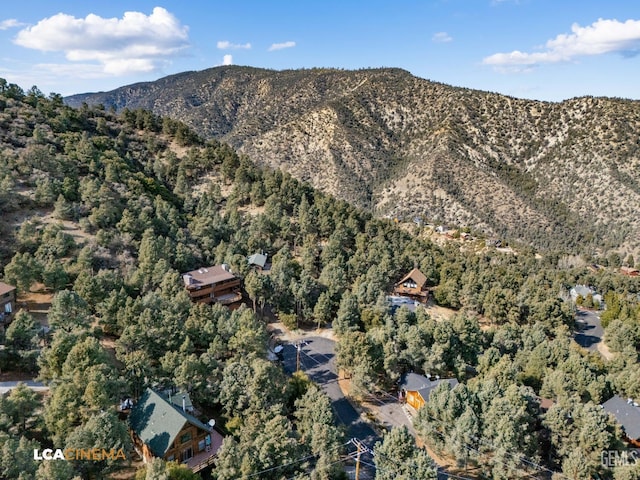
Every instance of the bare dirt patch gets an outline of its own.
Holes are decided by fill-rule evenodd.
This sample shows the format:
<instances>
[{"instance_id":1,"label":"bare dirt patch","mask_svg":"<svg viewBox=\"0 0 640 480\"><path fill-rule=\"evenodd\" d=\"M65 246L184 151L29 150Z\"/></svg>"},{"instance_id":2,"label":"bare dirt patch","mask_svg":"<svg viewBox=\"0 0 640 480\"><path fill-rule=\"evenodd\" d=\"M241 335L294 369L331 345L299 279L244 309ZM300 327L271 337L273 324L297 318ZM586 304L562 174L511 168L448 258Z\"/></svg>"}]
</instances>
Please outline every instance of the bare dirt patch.
<instances>
[{"instance_id":1,"label":"bare dirt patch","mask_svg":"<svg viewBox=\"0 0 640 480\"><path fill-rule=\"evenodd\" d=\"M113 365L120 369L124 368L124 364L118 360L116 356L115 345L116 337L106 336L100 339L100 345L104 348L107 354L111 360Z\"/></svg>"},{"instance_id":2,"label":"bare dirt patch","mask_svg":"<svg viewBox=\"0 0 640 480\"><path fill-rule=\"evenodd\" d=\"M306 337L320 337L327 338L334 341L337 341L332 329L324 328L319 329L312 327L302 328L293 330L289 330L282 322L277 321L273 321L267 324L267 331L275 338L291 343Z\"/></svg>"},{"instance_id":3,"label":"bare dirt patch","mask_svg":"<svg viewBox=\"0 0 640 480\"><path fill-rule=\"evenodd\" d=\"M53 293L44 291L44 285L40 284L35 284L31 289L36 291L21 292L18 297L18 308L23 308L35 318L43 326L48 326L48 313L51 306L51 302L53 297Z\"/></svg>"},{"instance_id":4,"label":"bare dirt patch","mask_svg":"<svg viewBox=\"0 0 640 480\"><path fill-rule=\"evenodd\" d=\"M614 355L614 353L610 351L609 347L605 344L604 339L597 344L597 349L600 354L607 360L609 360L613 359Z\"/></svg>"},{"instance_id":5,"label":"bare dirt patch","mask_svg":"<svg viewBox=\"0 0 640 480\"><path fill-rule=\"evenodd\" d=\"M74 240L77 245L85 244L87 240L95 238L95 235L90 234L81 229L78 223L67 220L61 220L53 217L52 213L51 213L38 218L42 223L47 224L61 225L63 230L73 237Z\"/></svg>"},{"instance_id":6,"label":"bare dirt patch","mask_svg":"<svg viewBox=\"0 0 640 480\"><path fill-rule=\"evenodd\" d=\"M436 320L448 320L452 318L458 311L453 309L437 305L430 296L426 303L425 307L430 316Z\"/></svg>"},{"instance_id":7,"label":"bare dirt patch","mask_svg":"<svg viewBox=\"0 0 640 480\"><path fill-rule=\"evenodd\" d=\"M250 206L245 206L238 208L239 212L245 213L250 215L252 216L256 216L260 214L263 214L265 210L265 207L263 206L258 207L249 205Z\"/></svg>"}]
</instances>

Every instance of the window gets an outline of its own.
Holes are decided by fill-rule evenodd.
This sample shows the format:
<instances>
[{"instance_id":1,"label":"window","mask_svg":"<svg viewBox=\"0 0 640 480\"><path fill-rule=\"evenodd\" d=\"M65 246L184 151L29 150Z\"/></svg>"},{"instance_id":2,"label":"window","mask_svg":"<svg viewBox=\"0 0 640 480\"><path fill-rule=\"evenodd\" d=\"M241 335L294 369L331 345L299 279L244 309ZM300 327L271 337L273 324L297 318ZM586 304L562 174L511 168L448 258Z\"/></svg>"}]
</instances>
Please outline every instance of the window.
<instances>
[{"instance_id":1,"label":"window","mask_svg":"<svg viewBox=\"0 0 640 480\"><path fill-rule=\"evenodd\" d=\"M180 436L180 443L183 444L191 440L192 436L191 437L191 432L187 432Z\"/></svg>"},{"instance_id":2,"label":"window","mask_svg":"<svg viewBox=\"0 0 640 480\"><path fill-rule=\"evenodd\" d=\"M175 455L173 454L169 456L166 459L167 462L170 462L175 460Z\"/></svg>"},{"instance_id":3,"label":"window","mask_svg":"<svg viewBox=\"0 0 640 480\"><path fill-rule=\"evenodd\" d=\"M182 461L184 462L188 460L193 457L193 451L191 447L190 447L182 451Z\"/></svg>"},{"instance_id":4,"label":"window","mask_svg":"<svg viewBox=\"0 0 640 480\"><path fill-rule=\"evenodd\" d=\"M201 452L204 450L205 450L205 440L203 439L198 442L198 451Z\"/></svg>"}]
</instances>

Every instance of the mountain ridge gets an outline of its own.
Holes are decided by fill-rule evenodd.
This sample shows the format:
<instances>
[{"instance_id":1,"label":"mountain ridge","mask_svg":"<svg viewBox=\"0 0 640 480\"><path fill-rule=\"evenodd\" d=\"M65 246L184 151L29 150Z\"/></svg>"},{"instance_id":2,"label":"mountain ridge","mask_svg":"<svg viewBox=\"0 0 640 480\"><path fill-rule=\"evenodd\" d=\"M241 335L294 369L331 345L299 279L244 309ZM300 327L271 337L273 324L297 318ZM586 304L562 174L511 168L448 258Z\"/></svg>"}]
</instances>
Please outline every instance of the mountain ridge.
<instances>
[{"instance_id":1,"label":"mountain ridge","mask_svg":"<svg viewBox=\"0 0 640 480\"><path fill-rule=\"evenodd\" d=\"M100 103L118 110L143 108L184 121L205 137L224 140L260 164L283 169L314 186L381 215L410 219L419 215L437 221L471 226L489 234L519 240L537 247L589 252L614 248L623 253L637 253L640 224L634 212L640 211L640 101L598 97L578 97L556 103L521 99L429 81L399 69L366 69L353 71L333 69L286 70L280 71L233 66L183 73L106 92L71 96L65 99L71 106Z\"/></svg>"}]
</instances>

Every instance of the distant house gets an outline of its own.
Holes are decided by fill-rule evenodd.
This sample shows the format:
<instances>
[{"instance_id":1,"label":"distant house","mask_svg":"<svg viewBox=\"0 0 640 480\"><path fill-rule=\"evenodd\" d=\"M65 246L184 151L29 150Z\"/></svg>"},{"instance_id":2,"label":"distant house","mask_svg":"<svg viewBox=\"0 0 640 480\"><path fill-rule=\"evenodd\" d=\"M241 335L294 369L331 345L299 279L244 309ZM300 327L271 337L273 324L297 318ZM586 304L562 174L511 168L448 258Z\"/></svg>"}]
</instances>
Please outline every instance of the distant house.
<instances>
[{"instance_id":1,"label":"distant house","mask_svg":"<svg viewBox=\"0 0 640 480\"><path fill-rule=\"evenodd\" d=\"M499 248L502 246L502 242L500 239L496 238L489 238L485 240L485 243L486 247L492 247Z\"/></svg>"},{"instance_id":2,"label":"distant house","mask_svg":"<svg viewBox=\"0 0 640 480\"><path fill-rule=\"evenodd\" d=\"M540 411L544 413L548 411L549 409L555 405L555 402L551 399L544 397L537 397L539 404Z\"/></svg>"},{"instance_id":3,"label":"distant house","mask_svg":"<svg viewBox=\"0 0 640 480\"><path fill-rule=\"evenodd\" d=\"M577 285L570 289L570 295L573 302L575 302L580 295L584 300L588 295L592 295L593 301L598 304L602 305L603 299L601 295L596 293L596 291L589 287L584 285Z\"/></svg>"},{"instance_id":4,"label":"distant house","mask_svg":"<svg viewBox=\"0 0 640 480\"><path fill-rule=\"evenodd\" d=\"M640 276L640 270L637 269L632 267L624 266L620 268L620 273L626 276L635 277L636 277Z\"/></svg>"},{"instance_id":5,"label":"distant house","mask_svg":"<svg viewBox=\"0 0 640 480\"><path fill-rule=\"evenodd\" d=\"M234 275L226 264L221 264L187 272L182 275L185 287L192 301L202 303L218 303L231 306L242 300L242 295L240 289L240 279Z\"/></svg>"},{"instance_id":6,"label":"distant house","mask_svg":"<svg viewBox=\"0 0 640 480\"><path fill-rule=\"evenodd\" d=\"M0 281L0 325L6 325L10 322L15 311L16 299L16 287Z\"/></svg>"},{"instance_id":7,"label":"distant house","mask_svg":"<svg viewBox=\"0 0 640 480\"><path fill-rule=\"evenodd\" d=\"M428 291L426 287L427 279L425 275L416 268L415 268L394 285L393 294L395 295L415 298L421 301L425 301L428 296Z\"/></svg>"},{"instance_id":8,"label":"distant house","mask_svg":"<svg viewBox=\"0 0 640 480\"><path fill-rule=\"evenodd\" d=\"M249 266L257 270L262 271L268 269L267 258L268 260L267 254L257 253L256 254L250 255L247 259Z\"/></svg>"},{"instance_id":9,"label":"distant house","mask_svg":"<svg viewBox=\"0 0 640 480\"><path fill-rule=\"evenodd\" d=\"M186 464L192 471L196 472L213 463L215 457L222 443L223 437L213 426L205 424L181 408L177 407L172 401L153 390L148 388L141 397L138 402L133 405L129 418L129 423L131 434L135 448L142 457L145 463L155 457L170 461L176 461Z\"/></svg>"},{"instance_id":10,"label":"distant house","mask_svg":"<svg viewBox=\"0 0 640 480\"><path fill-rule=\"evenodd\" d=\"M403 401L417 410L421 408L428 402L432 391L442 384L447 382L453 388L459 384L456 378L446 379L441 379L437 377L433 380L421 375L414 373L406 373L401 379L399 396L401 401Z\"/></svg>"},{"instance_id":11,"label":"distant house","mask_svg":"<svg viewBox=\"0 0 640 480\"><path fill-rule=\"evenodd\" d=\"M640 408L637 403L630 399L626 400L617 395L602 404L603 409L614 416L616 420L623 428L627 441L636 447L640 447Z\"/></svg>"}]
</instances>

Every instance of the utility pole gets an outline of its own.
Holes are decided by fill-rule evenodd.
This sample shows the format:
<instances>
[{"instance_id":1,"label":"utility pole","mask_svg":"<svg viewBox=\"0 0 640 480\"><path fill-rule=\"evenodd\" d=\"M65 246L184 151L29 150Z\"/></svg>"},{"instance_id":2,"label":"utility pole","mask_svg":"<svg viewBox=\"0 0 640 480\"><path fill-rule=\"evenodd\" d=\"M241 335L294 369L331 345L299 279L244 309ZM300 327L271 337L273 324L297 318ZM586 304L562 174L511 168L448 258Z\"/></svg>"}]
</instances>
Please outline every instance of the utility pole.
<instances>
[{"instance_id":1,"label":"utility pole","mask_svg":"<svg viewBox=\"0 0 640 480\"><path fill-rule=\"evenodd\" d=\"M359 480L360 460L361 452L362 454L361 444L360 442L356 442L357 450L356 464L355 475L355 480Z\"/></svg>"},{"instance_id":2,"label":"utility pole","mask_svg":"<svg viewBox=\"0 0 640 480\"><path fill-rule=\"evenodd\" d=\"M355 475L355 480L359 480L360 462L360 458L362 453L370 453L373 457L374 452L365 444L356 438L351 438L350 443L354 444L357 448L356 466Z\"/></svg>"},{"instance_id":3,"label":"utility pole","mask_svg":"<svg viewBox=\"0 0 640 480\"><path fill-rule=\"evenodd\" d=\"M296 355L296 372L299 372L300 370L300 357L301 345L299 341L296 345L297 354Z\"/></svg>"}]
</instances>

